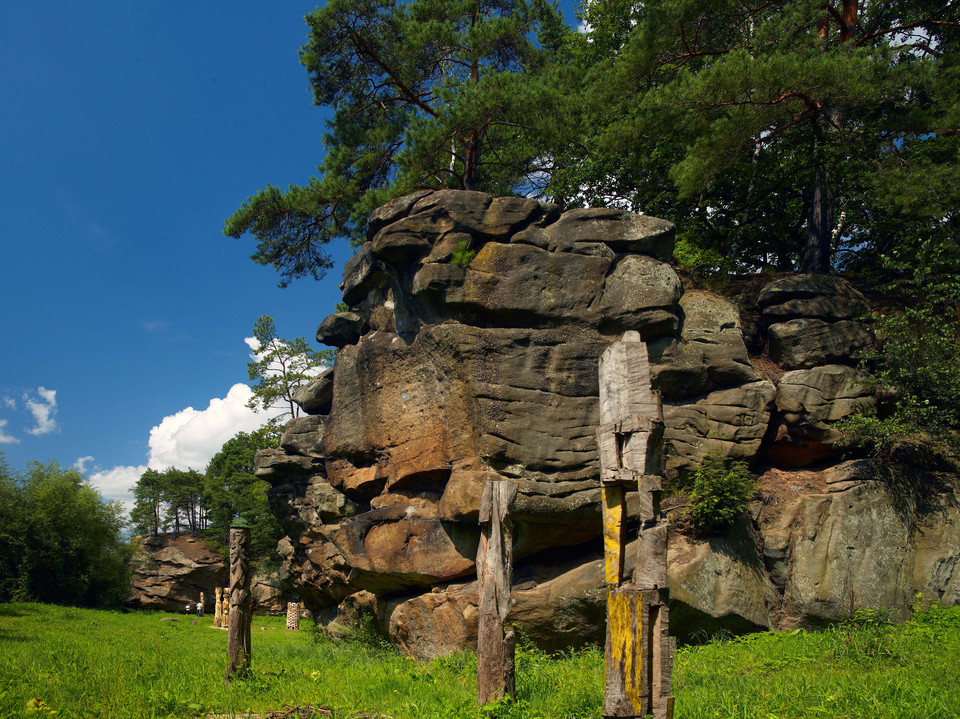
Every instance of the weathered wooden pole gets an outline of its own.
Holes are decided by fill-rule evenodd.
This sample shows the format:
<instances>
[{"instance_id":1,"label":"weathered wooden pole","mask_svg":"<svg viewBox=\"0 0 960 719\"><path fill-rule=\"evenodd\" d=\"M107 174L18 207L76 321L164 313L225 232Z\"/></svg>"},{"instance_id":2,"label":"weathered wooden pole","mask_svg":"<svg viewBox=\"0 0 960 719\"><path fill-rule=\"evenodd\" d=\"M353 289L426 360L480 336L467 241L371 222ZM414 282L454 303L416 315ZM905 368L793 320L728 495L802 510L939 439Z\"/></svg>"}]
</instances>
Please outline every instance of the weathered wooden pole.
<instances>
[{"instance_id":1,"label":"weathered wooden pole","mask_svg":"<svg viewBox=\"0 0 960 719\"><path fill-rule=\"evenodd\" d=\"M300 603L290 601L287 606L286 623L286 630L299 630L301 609L300 608Z\"/></svg>"},{"instance_id":2,"label":"weathered wooden pole","mask_svg":"<svg viewBox=\"0 0 960 719\"><path fill-rule=\"evenodd\" d=\"M512 569L512 524L509 513L517 493L517 484L507 481L491 481L486 484L482 498L479 517L481 535L476 562L479 594L479 613L477 659L477 681L478 705L483 706L506 695L515 697L515 638L512 630L504 631L504 622L511 609Z\"/></svg>"},{"instance_id":3,"label":"weathered wooden pole","mask_svg":"<svg viewBox=\"0 0 960 719\"><path fill-rule=\"evenodd\" d=\"M249 560L250 525L240 517L232 523L230 530L230 573L229 590L228 649L229 662L226 672L226 680L231 681L233 673L245 670L251 664L251 602Z\"/></svg>"},{"instance_id":4,"label":"weathered wooden pole","mask_svg":"<svg viewBox=\"0 0 960 719\"><path fill-rule=\"evenodd\" d=\"M603 717L654 717L658 719L671 719L674 713L671 692L674 640L669 637L667 570L667 526L660 509L663 431L662 407L659 394L652 391L647 350L638 332L630 331L606 350L600 358L600 426L597 433L601 470L602 504L608 610L606 642L606 672ZM626 491L639 490L640 524L637 561L632 582L625 581L624 560L626 552Z\"/></svg>"},{"instance_id":5,"label":"weathered wooden pole","mask_svg":"<svg viewBox=\"0 0 960 719\"><path fill-rule=\"evenodd\" d=\"M217 628L222 626L222 601L223 589L219 587L215 587L214 604L214 614L213 627Z\"/></svg>"},{"instance_id":6,"label":"weathered wooden pole","mask_svg":"<svg viewBox=\"0 0 960 719\"><path fill-rule=\"evenodd\" d=\"M222 592L221 621L221 627L227 628L229 623L229 586Z\"/></svg>"}]
</instances>

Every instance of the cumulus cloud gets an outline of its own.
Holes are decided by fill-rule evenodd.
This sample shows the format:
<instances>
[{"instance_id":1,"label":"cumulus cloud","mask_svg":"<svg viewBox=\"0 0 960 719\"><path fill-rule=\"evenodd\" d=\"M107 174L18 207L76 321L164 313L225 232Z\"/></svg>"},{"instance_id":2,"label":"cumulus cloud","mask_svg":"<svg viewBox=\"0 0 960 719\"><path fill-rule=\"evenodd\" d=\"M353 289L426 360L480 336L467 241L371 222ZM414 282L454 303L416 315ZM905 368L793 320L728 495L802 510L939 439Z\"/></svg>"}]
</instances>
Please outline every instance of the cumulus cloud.
<instances>
[{"instance_id":1,"label":"cumulus cloud","mask_svg":"<svg viewBox=\"0 0 960 719\"><path fill-rule=\"evenodd\" d=\"M284 414L279 408L259 414L246 406L253 393L249 386L239 383L232 386L225 397L212 399L206 409L200 410L189 407L165 418L150 431L149 448L149 466L156 469L177 468L203 470L209 461L225 442L240 431L250 432L260 427L273 417Z\"/></svg>"},{"instance_id":2,"label":"cumulus cloud","mask_svg":"<svg viewBox=\"0 0 960 719\"><path fill-rule=\"evenodd\" d=\"M21 441L19 439L8 434L5 432L4 427L8 424L8 420L0 420L0 444L17 444Z\"/></svg>"},{"instance_id":3,"label":"cumulus cloud","mask_svg":"<svg viewBox=\"0 0 960 719\"><path fill-rule=\"evenodd\" d=\"M211 399L205 409L186 408L164 418L150 430L148 459L146 465L132 466L117 466L105 471L96 466L87 479L97 488L105 499L121 501L129 510L133 505L132 489L147 468L162 470L170 468L203 470L225 442L240 432L251 432L261 427L273 418L282 416L287 412L279 407L263 412L256 413L246 405L254 394L247 384L237 383L230 388L225 397ZM88 456L76 459L75 466L84 474L95 458ZM245 342L255 354L260 348L255 338L245 338Z\"/></svg>"},{"instance_id":4,"label":"cumulus cloud","mask_svg":"<svg viewBox=\"0 0 960 719\"><path fill-rule=\"evenodd\" d=\"M88 476L89 483L99 491L106 501L120 501L128 514L133 506L133 489L140 477L147 468L146 464L139 466L118 466L108 470L98 470ZM93 457L78 458L78 464L92 461ZM78 466L81 472L86 471Z\"/></svg>"},{"instance_id":5,"label":"cumulus cloud","mask_svg":"<svg viewBox=\"0 0 960 719\"><path fill-rule=\"evenodd\" d=\"M27 409L33 417L36 426L25 431L29 434L38 436L52 433L59 428L54 418L57 411L56 390L51 390L41 386L36 391L36 398L29 393L25 393L23 399Z\"/></svg>"},{"instance_id":6,"label":"cumulus cloud","mask_svg":"<svg viewBox=\"0 0 960 719\"><path fill-rule=\"evenodd\" d=\"M16 401L14 398L7 396L3 397L3 402L6 407L10 409L16 409Z\"/></svg>"}]
</instances>

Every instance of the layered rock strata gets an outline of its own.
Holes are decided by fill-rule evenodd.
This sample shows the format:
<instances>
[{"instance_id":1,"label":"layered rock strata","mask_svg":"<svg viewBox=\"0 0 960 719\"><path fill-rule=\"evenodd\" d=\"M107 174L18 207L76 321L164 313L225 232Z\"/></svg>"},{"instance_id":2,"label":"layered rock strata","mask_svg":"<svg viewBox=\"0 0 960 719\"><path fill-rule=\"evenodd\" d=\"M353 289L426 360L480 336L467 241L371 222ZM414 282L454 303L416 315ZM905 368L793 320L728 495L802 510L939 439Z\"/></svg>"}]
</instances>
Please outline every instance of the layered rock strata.
<instances>
[{"instance_id":1,"label":"layered rock strata","mask_svg":"<svg viewBox=\"0 0 960 719\"><path fill-rule=\"evenodd\" d=\"M259 454L256 473L271 483L270 503L287 534L280 547L285 571L314 615L329 619L359 605L373 608L392 639L416 656L434 656L475 641L477 514L485 482L506 479L519 485L514 512L515 606L511 619L545 646L558 648L603 638L603 590L599 472L595 433L598 417L597 357L625 331L636 329L647 343L654 387L663 397L666 475L690 471L710 452L789 467L836 460L834 422L876 401L855 364L873 338L859 318L867 308L865 298L842 279L800 275L773 282L756 298L775 371L758 373L744 343L739 311L731 301L705 291L686 291L670 264L675 230L669 222L610 209L559 210L556 206L520 198L494 198L478 192L417 192L388 204L371 214L366 242L346 267L341 288L348 308L321 321L318 341L339 348L334 368L298 392L296 399L307 415L288 424L279 449ZM762 505L744 525L725 538L670 537L670 575L674 633L810 624L833 618L844 592L862 578L853 555L874 550L884 536L915 552L899 574L911 591L922 586L952 599L946 567L958 554L918 540L922 512L902 514L904 535L890 523L873 539L850 537L848 556L816 541L816 528L892 501L879 479L841 480L842 492L829 492L820 478L810 492ZM906 599L879 591L862 597L899 607Z\"/></svg>"}]
</instances>

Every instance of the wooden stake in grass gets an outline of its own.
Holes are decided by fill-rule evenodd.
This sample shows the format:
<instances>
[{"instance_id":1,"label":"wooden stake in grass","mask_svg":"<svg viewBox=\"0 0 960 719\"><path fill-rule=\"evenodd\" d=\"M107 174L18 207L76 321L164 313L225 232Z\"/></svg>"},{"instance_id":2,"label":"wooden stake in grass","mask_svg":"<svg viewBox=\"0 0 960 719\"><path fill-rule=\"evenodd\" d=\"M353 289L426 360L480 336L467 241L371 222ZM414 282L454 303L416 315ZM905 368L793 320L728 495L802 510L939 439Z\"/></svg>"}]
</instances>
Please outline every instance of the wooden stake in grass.
<instances>
[{"instance_id":1,"label":"wooden stake in grass","mask_svg":"<svg viewBox=\"0 0 960 719\"><path fill-rule=\"evenodd\" d=\"M249 561L250 527L245 520L239 518L232 523L230 530L230 563L228 649L229 663L226 672L226 680L231 682L233 674L249 668L251 661L251 602Z\"/></svg>"},{"instance_id":2,"label":"wooden stake in grass","mask_svg":"<svg viewBox=\"0 0 960 719\"><path fill-rule=\"evenodd\" d=\"M670 694L675 641L668 636L667 527L660 509L663 431L662 408L659 394L652 391L647 350L638 332L630 331L605 351L600 360L600 426L597 433L601 470L602 506L605 555L605 580L608 588L604 717L653 717L657 719L672 719L674 701ZM632 582L625 581L626 525L626 491L639 490L640 523L637 563Z\"/></svg>"},{"instance_id":3,"label":"wooden stake in grass","mask_svg":"<svg viewBox=\"0 0 960 719\"><path fill-rule=\"evenodd\" d=\"M511 608L512 570L512 523L509 517L509 512L517 493L517 485L508 481L491 481L485 486L480 509L481 537L476 561L479 592L479 615L477 661L477 679L478 705L483 706L506 695L515 697L515 638L512 630L503 631L504 622Z\"/></svg>"}]
</instances>

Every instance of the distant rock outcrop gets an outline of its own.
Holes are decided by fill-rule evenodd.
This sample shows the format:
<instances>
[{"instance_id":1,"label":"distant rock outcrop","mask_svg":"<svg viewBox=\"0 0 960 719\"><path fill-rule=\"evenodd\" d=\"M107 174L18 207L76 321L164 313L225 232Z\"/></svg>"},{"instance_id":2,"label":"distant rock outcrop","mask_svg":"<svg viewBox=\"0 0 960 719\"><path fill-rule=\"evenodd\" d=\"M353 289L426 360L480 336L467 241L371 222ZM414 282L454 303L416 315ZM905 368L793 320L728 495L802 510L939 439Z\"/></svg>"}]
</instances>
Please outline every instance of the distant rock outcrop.
<instances>
[{"instance_id":1,"label":"distant rock outcrop","mask_svg":"<svg viewBox=\"0 0 960 719\"><path fill-rule=\"evenodd\" d=\"M763 478L764 499L738 529L723 538L670 537L672 629L683 635L724 626L735 630L815 624L838 617L853 603L902 610L916 590L956 602L958 589L951 570L960 556L956 541L938 546L929 536L960 532L950 477L925 468L902 469L936 483L938 502L913 503L902 498L900 468L824 469L838 461L833 423L876 402L856 367L858 355L874 341L868 327L856 320L868 308L864 296L841 278L799 275L773 281L752 299L760 311L754 338L767 345L766 358L749 356L735 303L709 291L685 290L670 261L675 230L668 221L607 209L560 210L555 206L521 198L494 198L478 192L418 192L387 204L369 217L368 240L346 267L341 288L349 309L322 320L317 340L339 348L334 368L297 393L297 401L310 416L289 423L279 448L258 454L256 475L271 482L270 503L287 534L280 547L285 573L318 618L364 605L376 612L385 631L412 655L433 656L475 641L477 514L485 481L504 478L519 485L514 518L514 621L540 644L556 648L602 639L603 615L597 443L598 355L626 330L638 330L648 344L655 388L663 394L667 474L687 472L711 452L774 467Z\"/></svg>"},{"instance_id":2,"label":"distant rock outcrop","mask_svg":"<svg viewBox=\"0 0 960 719\"><path fill-rule=\"evenodd\" d=\"M212 551L202 539L183 534L176 538L166 533L137 538L138 547L131 562L132 577L131 592L124 604L133 607L183 613L188 603L193 609L203 594L206 613L213 613L214 607L215 588L227 586L228 568L218 553ZM251 580L251 587L255 614L281 615L286 612L287 594L279 585L278 573L255 572Z\"/></svg>"},{"instance_id":3,"label":"distant rock outcrop","mask_svg":"<svg viewBox=\"0 0 960 719\"><path fill-rule=\"evenodd\" d=\"M184 535L175 538L171 535L159 534L139 538L139 545L132 562L132 590L126 604L140 608L157 609L173 612L183 612L187 604L195 606L203 592L206 610L212 611L215 587L226 585L227 571L220 556L210 550L202 540Z\"/></svg>"}]
</instances>

